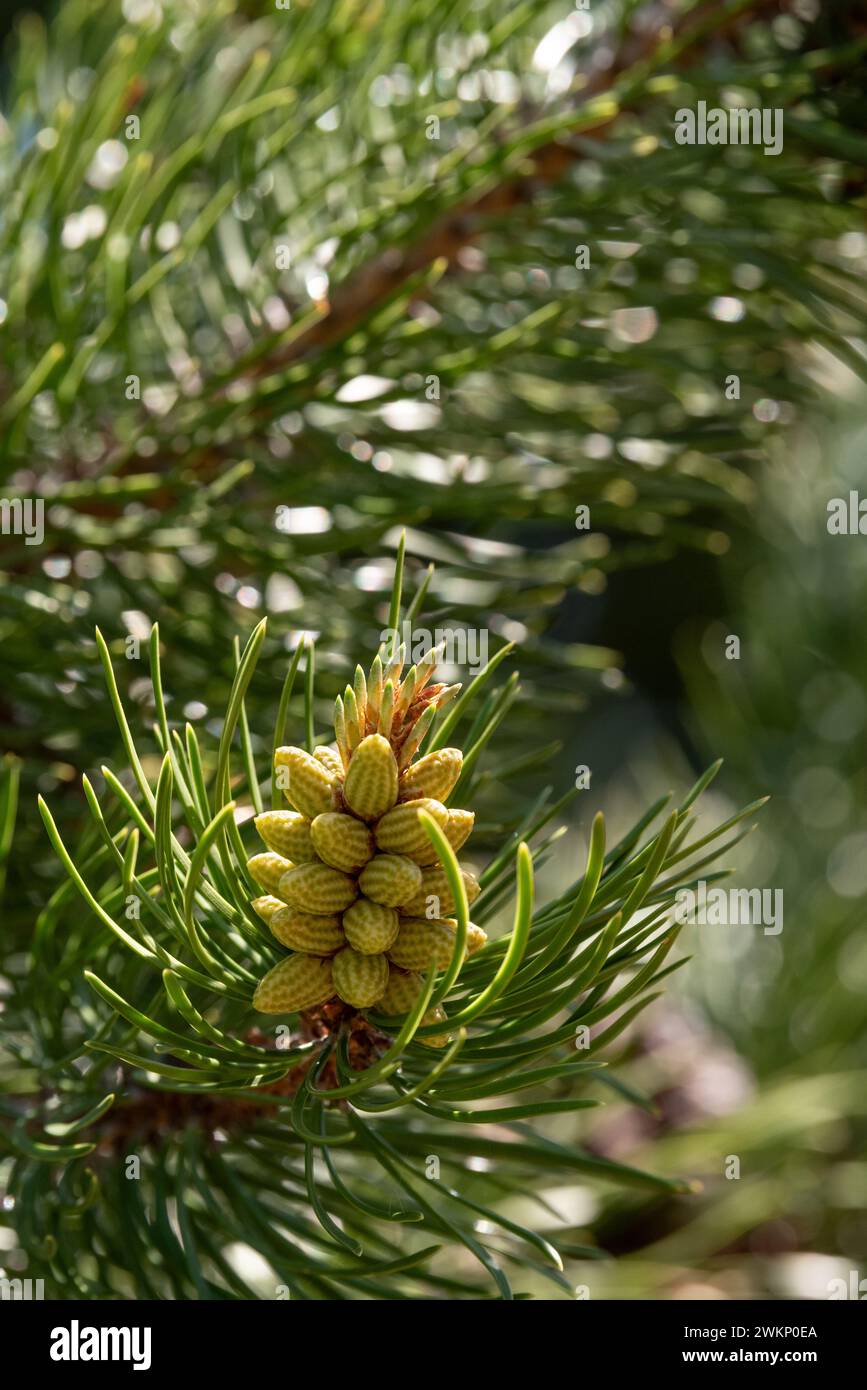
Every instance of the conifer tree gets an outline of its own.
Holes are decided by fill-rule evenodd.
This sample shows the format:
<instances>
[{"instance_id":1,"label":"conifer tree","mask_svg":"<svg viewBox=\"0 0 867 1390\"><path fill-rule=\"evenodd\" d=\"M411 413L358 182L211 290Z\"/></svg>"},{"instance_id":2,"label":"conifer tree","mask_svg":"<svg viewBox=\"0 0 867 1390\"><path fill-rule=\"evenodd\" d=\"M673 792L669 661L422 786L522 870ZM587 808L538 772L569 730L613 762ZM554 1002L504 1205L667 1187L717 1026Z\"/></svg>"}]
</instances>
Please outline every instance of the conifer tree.
<instances>
[{"instance_id":1,"label":"conifer tree","mask_svg":"<svg viewBox=\"0 0 867 1390\"><path fill-rule=\"evenodd\" d=\"M858 125L865 28L847 5L751 0L657 6L636 0L462 5L151 0L59 0L48 22L25 14L8 52L0 128L0 460L3 496L1 709L10 751L0 785L0 860L8 955L2 1111L8 1210L29 1265L61 1297L511 1297L514 1292L570 1294L569 1265L588 1249L569 1229L551 1240L508 1216L508 1198L545 1173L683 1192L683 1175L631 1169L551 1138L553 1118L630 1091L609 1069L617 1036L675 963L669 909L677 890L746 828L752 807L713 829L695 828L692 808L714 768L665 815L658 801L612 846L599 819L587 825L588 860L549 901L534 901L535 868L557 854L557 824L575 788L558 773L550 733L601 691L616 655L550 635L565 598L601 594L611 573L690 549L718 557L748 524L769 438L825 406L828 381L865 374L859 345L865 142ZM419 991L391 1014L335 992L290 1011L280 1033L253 1011L255 985L285 959L331 960L287 945L250 902L280 895L287 868L265 889L253 870L253 821L276 809L306 820L345 814L352 757L367 737L389 738L398 767L415 687L404 667L359 717L384 634L404 623L487 633L492 654L412 752L462 749L458 809L476 812L472 847L482 892L474 918L444 812L419 813L413 850L438 889L440 955L357 967ZM780 111L783 145L679 143L678 111ZM283 800L273 754L288 745L335 760L328 811ZM226 1253L240 1241L260 1253L274 1278L251 1282ZM329 915L346 951L348 904Z\"/></svg>"}]
</instances>

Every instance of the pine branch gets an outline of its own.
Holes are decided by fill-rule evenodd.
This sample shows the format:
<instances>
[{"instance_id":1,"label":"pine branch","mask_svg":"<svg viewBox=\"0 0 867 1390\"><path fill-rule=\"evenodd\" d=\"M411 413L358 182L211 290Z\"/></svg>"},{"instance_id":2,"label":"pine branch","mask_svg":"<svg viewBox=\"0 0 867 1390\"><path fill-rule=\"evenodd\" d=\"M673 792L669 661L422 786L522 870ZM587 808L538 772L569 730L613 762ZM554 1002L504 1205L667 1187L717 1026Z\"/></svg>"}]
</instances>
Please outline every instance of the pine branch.
<instances>
[{"instance_id":1,"label":"pine branch","mask_svg":"<svg viewBox=\"0 0 867 1390\"><path fill-rule=\"evenodd\" d=\"M637 7L627 21L627 33L619 35L616 49L605 69L580 70L572 88L580 92L580 105L550 120L537 112L515 133L503 134L509 162L523 165L521 174L505 178L479 193L454 205L411 245L388 247L330 295L326 312L284 348L257 365L258 374L283 368L342 340L390 299L400 287L439 261L460 271L460 253L479 240L487 222L532 204L541 186L561 179L576 161L586 158L587 146L568 142L578 136L595 141L625 114L634 114L636 94L644 94L648 78L661 68L701 62L705 54L697 40L725 38L727 31L780 8L779 0L730 0L728 4L700 3L682 13L674 29L664 22L669 16L658 6ZM555 139L544 138L553 124L560 131Z\"/></svg>"},{"instance_id":2,"label":"pine branch","mask_svg":"<svg viewBox=\"0 0 867 1390\"><path fill-rule=\"evenodd\" d=\"M501 885L515 895L513 928L461 962L470 931L467 883L439 821L421 816L455 902L454 946L443 974L432 967L402 1019L334 999L321 1006L285 1010L296 1022L273 1039L248 1024L252 983L270 967L269 980L291 960L249 906L257 860L249 860L234 814L258 782L247 743L244 700L264 638L260 624L238 658L217 758L169 736L156 631L151 644L157 739L164 754L155 786L135 745L102 644L110 698L128 752L133 789L111 774L103 798L84 780L94 830L71 855L43 802L44 824L88 915L71 914L65 889L46 908L38 924L33 967L9 1016L36 1018L33 1034L20 1036L21 1060L36 1087L6 1086L14 1193L28 1191L19 1232L35 1268L57 1283L59 1296L104 1296L128 1286L141 1296L258 1297L224 1258L224 1246L241 1238L258 1251L293 1297L437 1295L481 1296L475 1278L453 1278L454 1259L437 1260L438 1249L461 1244L491 1281L493 1297L514 1296L506 1266L570 1287L556 1245L501 1213L498 1201L533 1172L556 1171L666 1192L688 1191L688 1185L557 1143L545 1133L546 1118L598 1106L593 1090L613 1040L654 997L676 937L666 913L703 853L753 808L698 839L690 839L690 809L717 769L712 767L657 830L658 805L607 855L603 819L596 817L584 874L559 897L533 910L533 877L545 843L504 847L483 876L486 894ZM80 1273L66 1233L69 1211L79 1211L79 1236L109 1251L96 1275ZM470 716L465 700L441 726L429 758ZM146 1181L124 1182L120 1172L130 1153L141 1157ZM183 1238L178 1241L161 1216L170 1198L177 1203ZM483 773L474 765L462 781L461 799L473 800ZM374 682L366 686L367 727L381 721ZM475 700L495 682L496 657L476 681ZM536 838L547 814L535 812L518 834ZM229 757L239 734L246 772L236 776ZM395 700L409 729L424 707ZM199 766L214 769L208 786L197 792ZM144 1261L129 1257L152 1244L156 1255ZM443 687L433 684L427 696L433 709ZM437 1177L424 1170L428 1155L436 1155ZM393 589L399 616L400 566ZM405 681L428 681L412 668ZM480 1216L492 1234L476 1234Z\"/></svg>"}]
</instances>

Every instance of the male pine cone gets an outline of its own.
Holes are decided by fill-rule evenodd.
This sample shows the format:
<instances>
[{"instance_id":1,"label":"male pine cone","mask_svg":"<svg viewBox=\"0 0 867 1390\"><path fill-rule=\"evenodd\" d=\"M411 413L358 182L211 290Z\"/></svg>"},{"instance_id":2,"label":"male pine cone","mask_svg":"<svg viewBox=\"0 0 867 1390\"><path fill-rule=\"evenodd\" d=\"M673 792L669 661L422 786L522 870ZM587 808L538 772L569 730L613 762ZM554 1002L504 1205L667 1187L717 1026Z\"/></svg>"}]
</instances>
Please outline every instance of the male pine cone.
<instances>
[{"instance_id":1,"label":"male pine cone","mask_svg":"<svg viewBox=\"0 0 867 1390\"><path fill-rule=\"evenodd\" d=\"M429 684L437 660L433 651L403 676L404 648L385 669L378 655L367 678L359 666L354 683L336 703L335 726L337 749L318 747L312 755L296 747L278 748L275 758L277 780L293 809L264 812L254 820L267 851L248 860L248 871L265 892L251 903L278 941L292 952L269 971L255 990L253 1004L261 1012L281 1014L302 1011L338 998L355 1009L376 1008L381 1014L402 1015L412 1008L431 964L442 970L450 961L455 940L454 900L418 812L427 811L457 853L473 829L474 813L445 806L461 774L462 752L448 747L417 757L436 710L460 688ZM470 923L466 952L471 953L486 942L484 930ZM481 891L472 873L461 872L469 903ZM445 1022L445 1011L438 1005L422 1022ZM446 1034L426 1039L428 1045L445 1046Z\"/></svg>"}]
</instances>

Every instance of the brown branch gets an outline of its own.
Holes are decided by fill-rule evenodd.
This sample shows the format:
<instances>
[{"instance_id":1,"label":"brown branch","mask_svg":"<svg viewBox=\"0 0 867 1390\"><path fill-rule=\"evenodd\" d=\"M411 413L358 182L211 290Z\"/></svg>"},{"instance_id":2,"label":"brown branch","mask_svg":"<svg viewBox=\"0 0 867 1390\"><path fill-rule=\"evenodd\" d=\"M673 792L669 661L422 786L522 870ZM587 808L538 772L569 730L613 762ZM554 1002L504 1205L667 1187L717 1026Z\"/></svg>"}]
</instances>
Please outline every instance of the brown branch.
<instances>
[{"instance_id":1,"label":"brown branch","mask_svg":"<svg viewBox=\"0 0 867 1390\"><path fill-rule=\"evenodd\" d=\"M462 252L482 234L488 221L532 200L539 187L556 182L582 155L576 147L558 140L547 140L526 156L529 169L454 207L436 221L414 244L405 249L389 248L372 259L333 292L327 312L281 352L276 353L257 365L257 375L265 375L324 349L344 338L403 284L441 259L454 267ZM648 60L673 38L684 44L693 32L700 35L715 13L728 7L715 0L686 16L678 27L669 23L674 0L664 0L638 12L632 30L608 64L593 66L581 88L581 105L575 109L576 124L587 100L611 91L617 80L635 66ZM759 0L713 30L713 40L742 27L758 15L783 9L782 0ZM612 126L629 109L622 106L581 135L593 136ZM681 66L705 56L703 47L680 52Z\"/></svg>"},{"instance_id":2,"label":"brown branch","mask_svg":"<svg viewBox=\"0 0 867 1390\"><path fill-rule=\"evenodd\" d=\"M167 1137L193 1127L212 1137L219 1131L234 1133L251 1127L262 1115L265 1107L255 1098L259 1095L274 1095L289 1099L296 1094L320 1053L316 1052L294 1066L279 1081L249 1090L249 1098L233 1098L205 1093L132 1089L92 1127L98 1138L96 1154L103 1159L131 1153L136 1145L164 1146ZM393 1040L373 1027L361 1013L336 1001L300 1013L297 1031L290 1040L290 1047L327 1038L341 1031L346 1037L350 1068L360 1073L377 1062ZM318 1082L324 1090L339 1085L334 1058L330 1057ZM246 1043L267 1048L277 1056L276 1045L256 1027L245 1035Z\"/></svg>"}]
</instances>

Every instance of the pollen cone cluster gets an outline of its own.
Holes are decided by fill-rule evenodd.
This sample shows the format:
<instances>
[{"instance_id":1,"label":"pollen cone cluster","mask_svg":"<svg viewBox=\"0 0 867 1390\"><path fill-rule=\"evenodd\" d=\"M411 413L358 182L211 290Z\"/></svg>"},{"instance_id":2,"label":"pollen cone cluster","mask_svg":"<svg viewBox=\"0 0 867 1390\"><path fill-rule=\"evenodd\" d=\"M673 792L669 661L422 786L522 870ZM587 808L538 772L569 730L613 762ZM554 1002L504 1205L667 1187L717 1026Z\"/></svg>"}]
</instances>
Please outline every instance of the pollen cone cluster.
<instances>
[{"instance_id":1,"label":"pollen cone cluster","mask_svg":"<svg viewBox=\"0 0 867 1390\"><path fill-rule=\"evenodd\" d=\"M429 683L438 655L432 651L403 676L404 648L386 668L378 655L367 678L359 666L354 683L335 704L336 748L318 747L312 755L296 747L280 747L275 756L277 779L292 809L265 812L254 821L267 850L248 861L248 871L264 892L252 904L278 941L292 952L260 981L252 1001L260 1012L279 1014L301 1011L337 998L352 1007L398 1016L412 1008L431 964L442 970L451 960L455 941L454 898L420 819L422 809L438 824L456 853L473 829L474 813L445 806L462 770L461 750L446 747L417 757L435 713L460 688ZM466 946L469 953L485 944L485 932L471 923ZM472 874L461 871L469 903L481 890ZM422 1020L426 1024L447 1021L439 1005ZM427 1038L428 1045L445 1046L448 1034Z\"/></svg>"}]
</instances>

